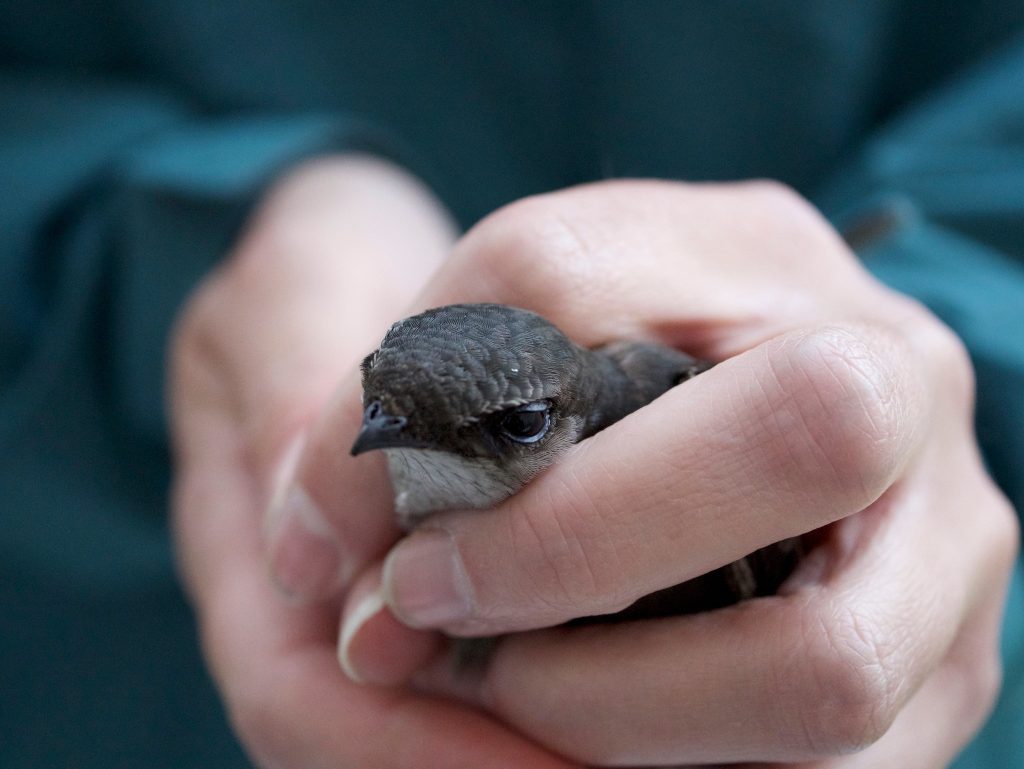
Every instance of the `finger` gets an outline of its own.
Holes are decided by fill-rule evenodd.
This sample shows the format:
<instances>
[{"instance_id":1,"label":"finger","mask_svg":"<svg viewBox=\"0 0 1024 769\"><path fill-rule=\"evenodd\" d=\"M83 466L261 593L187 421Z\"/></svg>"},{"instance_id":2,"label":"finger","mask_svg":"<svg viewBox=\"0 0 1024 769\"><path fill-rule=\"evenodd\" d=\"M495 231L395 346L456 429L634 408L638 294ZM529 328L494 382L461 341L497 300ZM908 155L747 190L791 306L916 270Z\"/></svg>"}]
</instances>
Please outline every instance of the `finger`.
<instances>
[{"instance_id":1,"label":"finger","mask_svg":"<svg viewBox=\"0 0 1024 769\"><path fill-rule=\"evenodd\" d=\"M567 769L570 765L481 714L454 704L408 693L354 684L340 672L335 651L335 610L329 606L303 607L283 605L265 578L259 531L252 513L258 498L241 478L244 461L236 438L210 430L207 434L208 455L197 458L176 485L176 530L182 559L198 614L205 653L234 725L257 764L272 769L384 766L410 769L526 766Z\"/></svg>"},{"instance_id":2,"label":"finger","mask_svg":"<svg viewBox=\"0 0 1024 769\"><path fill-rule=\"evenodd\" d=\"M349 452L361 426L360 388L356 371L350 371L321 415L310 428L296 457L296 470L282 473L283 484L272 500L266 516L267 550L271 571L276 583L290 596L306 602L328 598L349 585L354 576L375 559L379 559L400 534L395 518L392 494L383 457L372 454L354 461Z\"/></svg>"},{"instance_id":3,"label":"finger","mask_svg":"<svg viewBox=\"0 0 1024 769\"><path fill-rule=\"evenodd\" d=\"M959 751L967 744L984 722L995 703L1002 678L998 645L1007 588L1006 579L997 576L995 585L981 596L981 603L965 620L960 633L944 660L920 687L896 718L892 726L876 743L853 755L830 758L804 765L801 769L873 769L877 767L899 767L907 769L931 769L948 766ZM1004 560L998 552L992 554L997 562Z\"/></svg>"},{"instance_id":4,"label":"finger","mask_svg":"<svg viewBox=\"0 0 1024 769\"><path fill-rule=\"evenodd\" d=\"M527 734L580 761L602 765L645 765L755 761L806 761L857 750L877 741L953 647L959 628L968 628L981 639L957 657L972 677L982 665L980 680L987 681L995 664L998 608L1013 557L1013 538L979 483L956 477L939 484L932 477L915 488L895 490L868 511L836 524L787 595L753 600L708 614L617 625L565 628L507 637L497 650L475 700ZM979 505L985 512L972 519L962 515L963 504ZM979 633L974 618L979 607L988 614ZM936 507L940 498L954 501L947 508Z\"/></svg>"},{"instance_id":5,"label":"finger","mask_svg":"<svg viewBox=\"0 0 1024 769\"><path fill-rule=\"evenodd\" d=\"M405 683L414 672L439 653L443 645L442 637L436 632L414 630L400 623L385 605L381 588L381 568L379 564L360 577L354 584L347 597L339 640L338 655L342 668L352 681L387 686L395 686Z\"/></svg>"},{"instance_id":6,"label":"finger","mask_svg":"<svg viewBox=\"0 0 1024 769\"><path fill-rule=\"evenodd\" d=\"M410 626L440 628L455 635L487 635L553 625L573 618L619 611L640 597L710 571L776 541L807 532L867 507L887 489L917 450L928 403L905 352L887 333L877 329L834 326L786 335L716 366L569 451L560 463L494 510L435 516L389 554L384 573L386 600L398 616Z\"/></svg>"},{"instance_id":7,"label":"finger","mask_svg":"<svg viewBox=\"0 0 1024 769\"><path fill-rule=\"evenodd\" d=\"M528 198L499 210L477 225L458 243L451 259L430 283L417 305L425 308L457 302L500 302L532 310L547 318L578 342L589 347L619 339L655 339L720 360L803 323L865 310L887 292L867 274L830 225L807 201L781 184L763 181L721 184L696 184L643 180L601 182Z\"/></svg>"}]
</instances>

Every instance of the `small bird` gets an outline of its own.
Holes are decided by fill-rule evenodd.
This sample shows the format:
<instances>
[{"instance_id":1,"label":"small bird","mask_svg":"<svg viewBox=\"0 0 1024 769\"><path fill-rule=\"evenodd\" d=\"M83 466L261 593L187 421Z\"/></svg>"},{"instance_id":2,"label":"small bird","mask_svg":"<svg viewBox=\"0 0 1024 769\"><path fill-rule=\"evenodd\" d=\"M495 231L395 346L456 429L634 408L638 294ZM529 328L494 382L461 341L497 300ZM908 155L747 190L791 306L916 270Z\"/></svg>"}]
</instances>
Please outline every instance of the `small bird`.
<instances>
[{"instance_id":1,"label":"small bird","mask_svg":"<svg viewBox=\"0 0 1024 769\"><path fill-rule=\"evenodd\" d=\"M400 525L408 531L439 510L490 508L509 497L553 463L569 447L603 429L713 365L666 346L640 342L616 342L591 350L577 345L544 318L529 311L498 304L459 304L432 309L393 324L377 349L361 362L364 420L351 454L381 449L386 455ZM686 613L717 608L750 597L774 593L796 564L800 543L795 539L778 543L696 579L642 598L624 611L594 620L611 621Z\"/></svg>"}]
</instances>

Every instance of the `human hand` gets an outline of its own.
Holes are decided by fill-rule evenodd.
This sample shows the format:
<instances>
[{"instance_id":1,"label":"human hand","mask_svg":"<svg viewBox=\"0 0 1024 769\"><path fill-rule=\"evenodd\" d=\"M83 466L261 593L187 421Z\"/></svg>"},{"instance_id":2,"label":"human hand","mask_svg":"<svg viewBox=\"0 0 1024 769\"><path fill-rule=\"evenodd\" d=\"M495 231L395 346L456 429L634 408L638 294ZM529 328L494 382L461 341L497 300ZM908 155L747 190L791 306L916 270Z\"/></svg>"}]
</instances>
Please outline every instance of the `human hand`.
<instances>
[{"instance_id":1,"label":"human hand","mask_svg":"<svg viewBox=\"0 0 1024 769\"><path fill-rule=\"evenodd\" d=\"M468 768L521 766L563 768L569 765L472 708L398 690L374 689L353 684L340 671L335 656L338 603L303 606L285 601L268 580L260 523L283 463L296 453L308 423L323 410L342 375L354 367L447 254L454 236L443 212L427 192L406 174L383 162L359 157L321 160L298 169L272 191L228 261L203 283L181 318L174 342L170 391L175 445L174 519L182 577L196 608L205 656L238 735L258 765L278 769L328 767ZM367 557L381 556L396 535L385 518L359 544ZM388 490L357 483L351 492L386 507ZM286 582L298 568L287 551L274 565ZM319 568L329 568L330 553L322 549L300 554ZM273 520L267 524L271 538L277 535Z\"/></svg>"},{"instance_id":2,"label":"human hand","mask_svg":"<svg viewBox=\"0 0 1024 769\"><path fill-rule=\"evenodd\" d=\"M538 311L584 345L619 339L655 339L722 363L578 446L522 492L494 510L442 514L396 545L382 568L378 554L387 522L381 516L383 472L379 458L346 456L360 421L359 384L353 375L313 429L291 485L315 503L340 549L349 589L342 642L342 662L358 679L397 684L434 653L440 636L406 627L439 628L456 635L489 635L549 627L576 617L617 611L642 595L686 580L785 537L817 531L815 547L781 594L707 614L613 625L548 629L506 637L478 680L453 679L443 662L418 675L419 684L454 691L564 755L596 765L805 762L821 767L945 765L979 727L999 685L998 626L1017 539L1016 516L982 469L972 432L972 379L966 355L956 338L923 308L873 282L828 225L799 197L773 184L699 185L615 181L530 199L491 216L466 236L412 309L460 301L498 301ZM292 577L311 595L329 594L339 583L312 563ZM276 540L276 553L317 547L310 533Z\"/></svg>"}]
</instances>

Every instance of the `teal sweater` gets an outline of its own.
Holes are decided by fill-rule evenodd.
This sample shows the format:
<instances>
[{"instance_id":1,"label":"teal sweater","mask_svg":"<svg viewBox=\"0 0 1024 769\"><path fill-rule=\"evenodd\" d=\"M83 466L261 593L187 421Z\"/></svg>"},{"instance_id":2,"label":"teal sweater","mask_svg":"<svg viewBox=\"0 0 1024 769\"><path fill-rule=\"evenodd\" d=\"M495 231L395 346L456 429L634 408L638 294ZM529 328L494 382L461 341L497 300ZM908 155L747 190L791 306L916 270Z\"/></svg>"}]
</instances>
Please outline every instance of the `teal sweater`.
<instances>
[{"instance_id":1,"label":"teal sweater","mask_svg":"<svg viewBox=\"0 0 1024 769\"><path fill-rule=\"evenodd\" d=\"M0 766L8 768L245 766L198 658L192 621L173 578L165 518L169 468L162 404L163 352L171 318L187 290L221 257L250 207L273 177L305 156L356 148L392 156L426 180L465 227L504 202L540 191L611 176L652 176L685 179L780 178L812 198L840 225L869 216L889 223L861 250L868 267L894 287L922 299L967 341L978 373L977 427L990 469L1019 510L1024 502L1024 4L1007 0L848 0L677 2L371 3L173 0L0 4L0 611ZM1004 634L1007 680L998 711L962 759L964 767L1014 767L1024 762L1024 594L1020 567Z\"/></svg>"}]
</instances>

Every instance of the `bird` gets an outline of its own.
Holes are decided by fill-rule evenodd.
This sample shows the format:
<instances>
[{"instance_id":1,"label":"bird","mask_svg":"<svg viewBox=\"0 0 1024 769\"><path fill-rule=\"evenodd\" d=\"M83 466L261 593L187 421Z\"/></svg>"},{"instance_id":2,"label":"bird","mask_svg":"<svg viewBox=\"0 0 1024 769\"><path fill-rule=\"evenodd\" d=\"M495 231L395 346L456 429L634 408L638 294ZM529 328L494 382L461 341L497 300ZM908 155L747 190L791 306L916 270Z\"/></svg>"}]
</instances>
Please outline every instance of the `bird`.
<instances>
[{"instance_id":1,"label":"bird","mask_svg":"<svg viewBox=\"0 0 1024 769\"><path fill-rule=\"evenodd\" d=\"M379 450L386 455L398 524L409 532L439 511L488 509L507 499L556 462L566 450L711 368L713 364L661 343L619 340L591 349L578 345L546 319L531 311L500 304L447 304L401 320L389 328L378 348L361 362L364 417L350 454ZM573 622L613 622L713 610L753 597L775 593L794 568L803 548L797 537L767 547L702 576L646 596L616 614L581 618Z\"/></svg>"}]
</instances>

